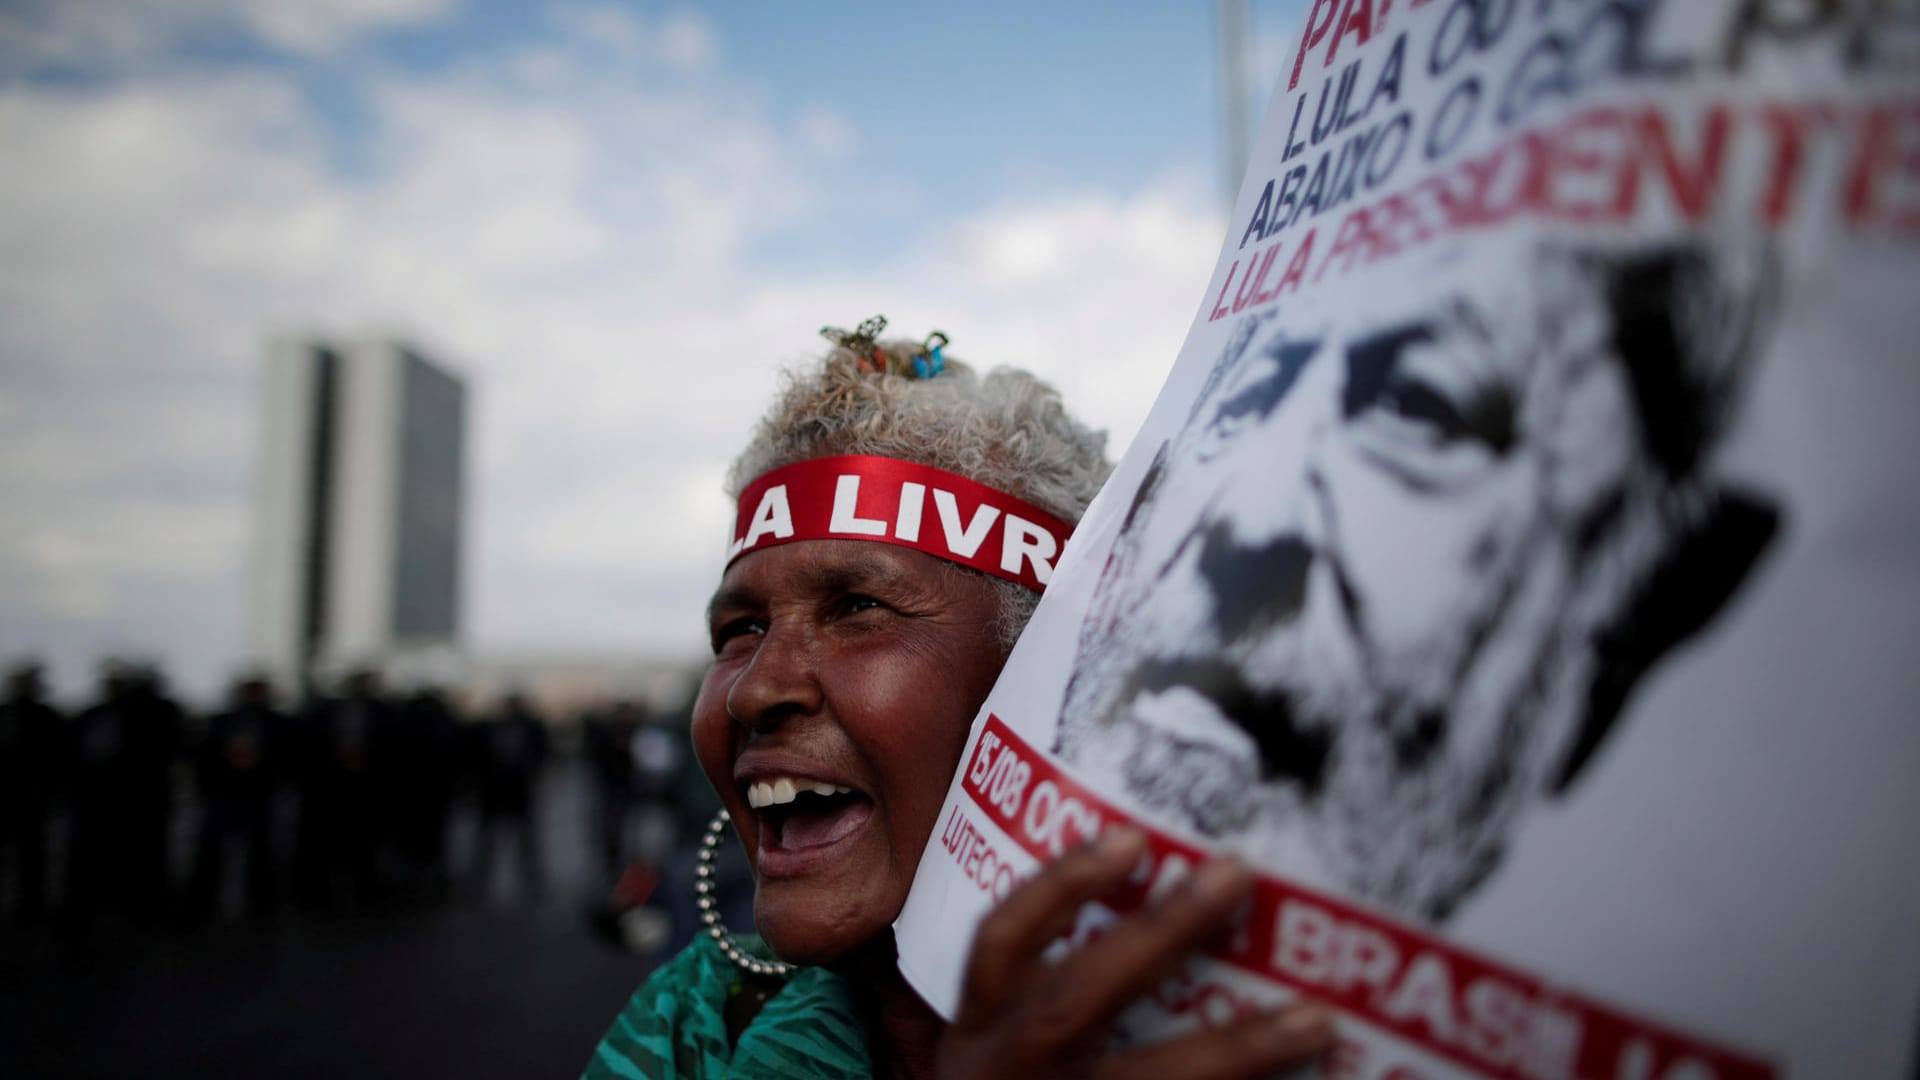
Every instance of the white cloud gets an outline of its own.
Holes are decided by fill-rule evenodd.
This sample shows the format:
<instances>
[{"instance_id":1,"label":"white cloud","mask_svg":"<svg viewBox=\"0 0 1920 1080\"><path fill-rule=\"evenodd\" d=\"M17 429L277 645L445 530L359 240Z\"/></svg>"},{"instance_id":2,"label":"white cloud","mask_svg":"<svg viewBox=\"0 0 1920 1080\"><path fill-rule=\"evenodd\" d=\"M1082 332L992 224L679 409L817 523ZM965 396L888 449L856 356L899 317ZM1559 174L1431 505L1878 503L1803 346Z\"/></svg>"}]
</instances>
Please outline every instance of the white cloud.
<instances>
[{"instance_id":1,"label":"white cloud","mask_svg":"<svg viewBox=\"0 0 1920 1080\"><path fill-rule=\"evenodd\" d=\"M330 52L362 34L430 23L448 16L455 6L451 0L106 0L29 0L0 12L0 62L12 67L26 63L55 63L100 68L163 55L188 36L216 29L240 29L264 44L290 53L310 55Z\"/></svg>"},{"instance_id":2,"label":"white cloud","mask_svg":"<svg viewBox=\"0 0 1920 1080\"><path fill-rule=\"evenodd\" d=\"M354 36L369 31L424 24L444 17L453 9L453 0L230 0L226 3L208 3L218 17L233 16L252 26L264 40L294 52L315 53L329 51Z\"/></svg>"},{"instance_id":3,"label":"white cloud","mask_svg":"<svg viewBox=\"0 0 1920 1080\"><path fill-rule=\"evenodd\" d=\"M830 160L838 160L847 156L855 146L856 136L851 123L839 113L822 107L815 106L802 109L796 119L796 130L802 142L820 156Z\"/></svg>"},{"instance_id":4,"label":"white cloud","mask_svg":"<svg viewBox=\"0 0 1920 1080\"><path fill-rule=\"evenodd\" d=\"M552 19L572 40L575 47L614 56L625 62L663 65L670 68L688 70L706 67L715 61L719 52L716 32L705 16L690 10L673 11L657 19L649 19L628 8L609 3L567 5L553 10Z\"/></svg>"},{"instance_id":5,"label":"white cloud","mask_svg":"<svg viewBox=\"0 0 1920 1080\"><path fill-rule=\"evenodd\" d=\"M717 52L717 38L708 21L696 12L680 11L668 15L661 27L662 55L670 62L681 67L697 67L712 62Z\"/></svg>"},{"instance_id":6,"label":"white cloud","mask_svg":"<svg viewBox=\"0 0 1920 1080\"><path fill-rule=\"evenodd\" d=\"M623 53L638 54L646 42L646 34L637 18L624 8L610 3L564 7L559 10L558 19L582 41Z\"/></svg>"},{"instance_id":7,"label":"white cloud","mask_svg":"<svg viewBox=\"0 0 1920 1080\"><path fill-rule=\"evenodd\" d=\"M748 97L699 83L646 91L547 42L507 62L421 80L389 77L364 88L372 123L366 174L342 178L330 163L327 130L290 83L270 73L165 73L94 91L0 88L0 141L21 151L0 177L0 439L0 611L0 655L36 644L78 656L117 647L172 655L202 682L237 658L257 364L269 334L310 328L338 333L397 326L469 375L473 386L468 634L480 647L579 647L636 651L698 649L700 610L716 574L728 510L717 490L726 462L773 391L777 367L815 353L814 327L884 310L904 333L942 327L970 361L1027 365L1058 384L1075 410L1124 439L1140 421L1197 305L1222 227L1193 179L1127 195L1091 193L999 208L945 224L886 258L838 277L792 277L755 260L751 239L812 215L819 183L805 164L852 137L844 121L813 111L784 128ZM636 33L682 58L712 57L716 46L676 15Z\"/></svg>"}]
</instances>

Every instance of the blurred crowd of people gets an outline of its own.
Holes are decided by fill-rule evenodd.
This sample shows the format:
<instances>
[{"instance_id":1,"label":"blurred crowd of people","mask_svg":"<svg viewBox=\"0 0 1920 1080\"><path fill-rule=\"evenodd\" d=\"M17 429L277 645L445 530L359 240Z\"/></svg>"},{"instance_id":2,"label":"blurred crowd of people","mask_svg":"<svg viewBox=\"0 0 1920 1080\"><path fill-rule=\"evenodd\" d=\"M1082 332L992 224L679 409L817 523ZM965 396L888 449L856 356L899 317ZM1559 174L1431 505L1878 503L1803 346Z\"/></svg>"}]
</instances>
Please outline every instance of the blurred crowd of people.
<instances>
[{"instance_id":1,"label":"blurred crowd of people","mask_svg":"<svg viewBox=\"0 0 1920 1080\"><path fill-rule=\"evenodd\" d=\"M559 748L578 752L594 791L586 821L605 883L616 880L636 860L663 859L695 831L706 801L689 807L684 731L627 700L553 729L524 696L510 693L485 714L463 717L444 693L428 688L390 695L371 672L352 673L333 691L284 709L263 678L239 679L224 709L197 718L170 697L158 672L138 665L109 664L95 702L69 716L48 701L40 668L28 662L11 670L0 705L0 901L19 922L82 937L103 917L121 918L137 927L193 927L241 913L265 921L283 912L364 913L489 897L500 857L511 860L522 899L539 900L548 889L541 830L542 779Z\"/></svg>"}]
</instances>

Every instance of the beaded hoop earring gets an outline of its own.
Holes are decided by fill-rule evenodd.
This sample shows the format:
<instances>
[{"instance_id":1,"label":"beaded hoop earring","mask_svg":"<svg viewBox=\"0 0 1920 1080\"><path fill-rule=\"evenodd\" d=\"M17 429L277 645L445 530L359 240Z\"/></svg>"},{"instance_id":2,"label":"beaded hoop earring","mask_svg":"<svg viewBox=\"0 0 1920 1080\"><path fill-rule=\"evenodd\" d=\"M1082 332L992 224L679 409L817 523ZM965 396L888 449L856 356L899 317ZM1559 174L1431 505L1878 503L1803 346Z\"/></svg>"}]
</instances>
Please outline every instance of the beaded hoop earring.
<instances>
[{"instance_id":1,"label":"beaded hoop earring","mask_svg":"<svg viewBox=\"0 0 1920 1080\"><path fill-rule=\"evenodd\" d=\"M698 853L696 889L699 912L708 934L727 958L737 966L754 975L784 977L792 973L795 966L779 960L764 960L750 954L737 943L722 922L715 896L715 862L719 848L731 820L728 811L722 807L710 822Z\"/></svg>"}]
</instances>

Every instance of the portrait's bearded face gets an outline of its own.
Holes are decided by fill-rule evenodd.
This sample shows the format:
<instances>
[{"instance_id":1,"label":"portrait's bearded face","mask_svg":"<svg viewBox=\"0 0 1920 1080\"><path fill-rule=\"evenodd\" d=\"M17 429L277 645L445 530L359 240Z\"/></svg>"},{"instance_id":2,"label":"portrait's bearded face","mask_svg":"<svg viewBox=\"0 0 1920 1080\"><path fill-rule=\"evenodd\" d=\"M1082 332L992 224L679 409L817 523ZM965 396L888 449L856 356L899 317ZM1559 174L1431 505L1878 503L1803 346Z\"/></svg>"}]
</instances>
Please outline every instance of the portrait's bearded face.
<instances>
[{"instance_id":1,"label":"portrait's bearded face","mask_svg":"<svg viewBox=\"0 0 1920 1080\"><path fill-rule=\"evenodd\" d=\"M1441 919L1494 865L1517 812L1576 748L1599 661L1596 645L1676 539L1663 506L1676 497L1674 480L1651 461L1599 271L1569 256L1542 257L1524 278L1431 301L1431 289L1404 290L1425 303L1375 303L1351 323L1297 338L1250 323L1228 350L1182 432L1164 448L1136 496L1084 627L1062 720L1060 749L1069 759L1254 861L1409 914Z\"/></svg>"}]
</instances>

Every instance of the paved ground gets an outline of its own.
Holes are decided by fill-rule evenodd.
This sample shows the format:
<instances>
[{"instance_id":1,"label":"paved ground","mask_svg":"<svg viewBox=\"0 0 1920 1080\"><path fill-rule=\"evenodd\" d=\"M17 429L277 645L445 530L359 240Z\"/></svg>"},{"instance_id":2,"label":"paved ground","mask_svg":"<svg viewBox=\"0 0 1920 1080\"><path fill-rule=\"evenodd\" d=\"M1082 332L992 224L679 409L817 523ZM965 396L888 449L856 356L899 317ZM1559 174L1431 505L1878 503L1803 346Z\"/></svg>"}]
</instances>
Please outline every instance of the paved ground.
<instances>
[{"instance_id":1,"label":"paved ground","mask_svg":"<svg viewBox=\"0 0 1920 1080\"><path fill-rule=\"evenodd\" d=\"M577 777L565 772L550 782L544 823L551 888L544 903L526 906L502 889L495 899L377 918L288 919L268 928L230 921L196 933L141 933L123 925L102 925L85 949L11 928L0 931L0 1078L317 1078L356 1077L563 1078L577 1076L594 1043L650 965L592 932L585 908L599 893L586 866L583 793Z\"/></svg>"}]
</instances>

